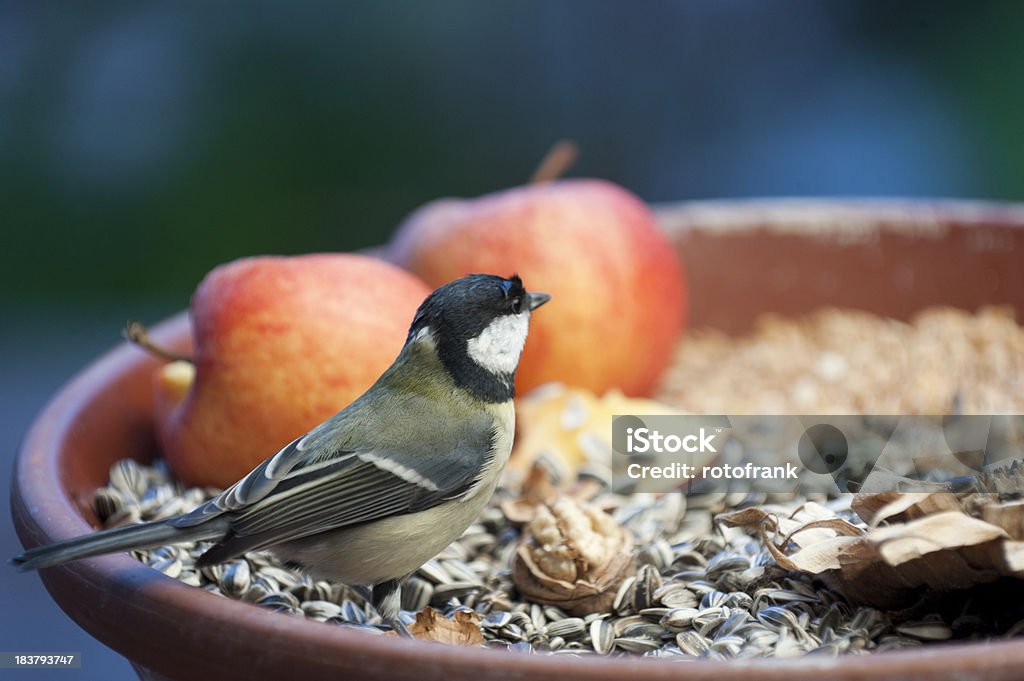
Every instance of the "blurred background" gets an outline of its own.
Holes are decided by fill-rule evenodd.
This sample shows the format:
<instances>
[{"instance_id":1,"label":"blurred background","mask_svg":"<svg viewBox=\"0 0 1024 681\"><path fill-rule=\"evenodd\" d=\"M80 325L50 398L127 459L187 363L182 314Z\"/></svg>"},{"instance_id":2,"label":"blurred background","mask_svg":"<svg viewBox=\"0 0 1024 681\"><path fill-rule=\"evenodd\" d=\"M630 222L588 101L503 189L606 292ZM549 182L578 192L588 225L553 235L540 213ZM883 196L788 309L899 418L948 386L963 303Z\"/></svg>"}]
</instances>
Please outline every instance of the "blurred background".
<instances>
[{"instance_id":1,"label":"blurred background","mask_svg":"<svg viewBox=\"0 0 1024 681\"><path fill-rule=\"evenodd\" d=\"M571 174L608 178L655 202L697 198L799 195L943 196L1012 200L1024 199L1024 4L1013 2L762 2L758 0L671 2L524 0L513 2L146 2L67 3L0 0L0 336L2 480L6 490L15 451L32 417L68 376L114 343L128 317L153 322L185 307L196 282L217 263L251 254L351 250L382 243L407 213L433 197L484 193L523 182L555 138L575 138L583 153ZM83 670L50 673L60 678L134 679L126 661L88 638L51 603L38 578L0 569L0 651L84 651ZM13 554L18 544L9 520L0 527L0 558Z\"/></svg>"}]
</instances>

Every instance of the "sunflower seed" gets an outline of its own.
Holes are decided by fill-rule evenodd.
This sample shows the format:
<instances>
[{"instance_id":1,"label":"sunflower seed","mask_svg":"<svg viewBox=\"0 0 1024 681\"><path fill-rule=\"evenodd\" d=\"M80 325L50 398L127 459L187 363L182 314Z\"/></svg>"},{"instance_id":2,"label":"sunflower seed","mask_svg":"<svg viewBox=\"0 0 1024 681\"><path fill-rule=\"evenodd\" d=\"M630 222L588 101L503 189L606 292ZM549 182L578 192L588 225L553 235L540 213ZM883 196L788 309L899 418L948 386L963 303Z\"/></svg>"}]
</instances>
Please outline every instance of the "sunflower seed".
<instances>
[{"instance_id":1,"label":"sunflower seed","mask_svg":"<svg viewBox=\"0 0 1024 681\"><path fill-rule=\"evenodd\" d=\"M881 621L881 615L877 610L870 608L862 608L855 613L853 618L848 625L848 629L852 631L864 629L868 630Z\"/></svg>"},{"instance_id":2,"label":"sunflower seed","mask_svg":"<svg viewBox=\"0 0 1024 681\"><path fill-rule=\"evenodd\" d=\"M403 586L401 593L402 601L402 609L414 612L418 612L424 608L430 603L434 590L433 586L429 581L414 576L409 578Z\"/></svg>"},{"instance_id":3,"label":"sunflower seed","mask_svg":"<svg viewBox=\"0 0 1024 681\"><path fill-rule=\"evenodd\" d=\"M326 622L331 623L343 628L368 633L380 635L388 633L386 631L374 626L354 624L340 618L329 618Z\"/></svg>"},{"instance_id":4,"label":"sunflower seed","mask_svg":"<svg viewBox=\"0 0 1024 681\"><path fill-rule=\"evenodd\" d=\"M110 484L119 491L139 499L148 491L149 484L145 473L136 460L126 458L114 463L109 472Z\"/></svg>"},{"instance_id":5,"label":"sunflower seed","mask_svg":"<svg viewBox=\"0 0 1024 681\"><path fill-rule=\"evenodd\" d=\"M742 637L736 636L726 636L717 638L710 644L710 649L724 654L728 657L732 657L737 655L741 651L745 641Z\"/></svg>"},{"instance_id":6,"label":"sunflower seed","mask_svg":"<svg viewBox=\"0 0 1024 681\"><path fill-rule=\"evenodd\" d=\"M279 567L270 565L260 568L260 573L263 577L271 579L278 584L280 588L286 589L298 587L302 584L301 578L292 571Z\"/></svg>"},{"instance_id":7,"label":"sunflower seed","mask_svg":"<svg viewBox=\"0 0 1024 681\"><path fill-rule=\"evenodd\" d=\"M807 652L807 655L821 657L835 657L839 655L841 651L839 646L832 644L824 644Z\"/></svg>"},{"instance_id":8,"label":"sunflower seed","mask_svg":"<svg viewBox=\"0 0 1024 681\"><path fill-rule=\"evenodd\" d=\"M564 647L566 643L565 639L560 637L555 637L548 640L546 645L549 651L555 651L560 649Z\"/></svg>"},{"instance_id":9,"label":"sunflower seed","mask_svg":"<svg viewBox=\"0 0 1024 681\"><path fill-rule=\"evenodd\" d=\"M486 628L496 629L500 629L508 625L511 621L512 617L511 613L504 611L495 611L487 615L482 622L482 626Z\"/></svg>"},{"instance_id":10,"label":"sunflower seed","mask_svg":"<svg viewBox=\"0 0 1024 681\"><path fill-rule=\"evenodd\" d=\"M718 624L725 620L728 616L727 608L719 607L700 609L692 620L692 625L701 628L707 628Z\"/></svg>"},{"instance_id":11,"label":"sunflower seed","mask_svg":"<svg viewBox=\"0 0 1024 681\"><path fill-rule=\"evenodd\" d=\"M479 584L468 582L449 582L436 585L432 596L430 602L436 604L440 604L445 602L451 598L461 598L480 587Z\"/></svg>"},{"instance_id":12,"label":"sunflower seed","mask_svg":"<svg viewBox=\"0 0 1024 681\"><path fill-rule=\"evenodd\" d=\"M367 624L367 617L365 611L350 600L345 600L341 605L341 617L347 622L358 624Z\"/></svg>"},{"instance_id":13,"label":"sunflower seed","mask_svg":"<svg viewBox=\"0 0 1024 681\"><path fill-rule=\"evenodd\" d=\"M525 636L522 628L514 623L510 623L501 629L501 634L503 638L514 641L521 641L525 639Z\"/></svg>"},{"instance_id":14,"label":"sunflower seed","mask_svg":"<svg viewBox=\"0 0 1024 681\"><path fill-rule=\"evenodd\" d=\"M251 578L249 587L242 595L242 599L248 602L257 602L262 599L279 591L279 586L275 581L268 577L261 575Z\"/></svg>"},{"instance_id":15,"label":"sunflower seed","mask_svg":"<svg viewBox=\"0 0 1024 681\"><path fill-rule=\"evenodd\" d=\"M214 583L219 583L225 569L225 564L220 564L208 565L204 565L198 568L200 574L206 581Z\"/></svg>"},{"instance_id":16,"label":"sunflower seed","mask_svg":"<svg viewBox=\"0 0 1024 681\"><path fill-rule=\"evenodd\" d=\"M615 644L615 637L613 627L604 619L595 619L590 624L589 629L592 645L596 653L600 655L606 655L611 652Z\"/></svg>"},{"instance_id":17,"label":"sunflower seed","mask_svg":"<svg viewBox=\"0 0 1024 681\"><path fill-rule=\"evenodd\" d=\"M661 577L656 567L648 564L641 567L638 571L634 588L634 596L633 601L635 610L638 611L651 607L654 603L653 594L661 587L662 581Z\"/></svg>"},{"instance_id":18,"label":"sunflower seed","mask_svg":"<svg viewBox=\"0 0 1024 681\"><path fill-rule=\"evenodd\" d=\"M696 595L701 598L706 594L717 590L715 586L709 582L702 580L689 581L686 586L691 591Z\"/></svg>"},{"instance_id":19,"label":"sunflower seed","mask_svg":"<svg viewBox=\"0 0 1024 681\"><path fill-rule=\"evenodd\" d=\"M545 618L549 621L555 621L567 618L568 614L556 606L547 605L543 607L543 611Z\"/></svg>"},{"instance_id":20,"label":"sunflower seed","mask_svg":"<svg viewBox=\"0 0 1024 681\"><path fill-rule=\"evenodd\" d=\"M139 502L139 506L145 513L150 514L173 497L173 491L167 486L161 485L159 486L149 487L142 496Z\"/></svg>"},{"instance_id":21,"label":"sunflower seed","mask_svg":"<svg viewBox=\"0 0 1024 681\"><path fill-rule=\"evenodd\" d=\"M918 647L922 645L923 640L906 636L891 635L881 637L878 641L876 649L879 651L892 650L896 650L913 647Z\"/></svg>"},{"instance_id":22,"label":"sunflower seed","mask_svg":"<svg viewBox=\"0 0 1024 681\"><path fill-rule=\"evenodd\" d=\"M191 509L186 509L181 499L175 497L171 497L161 503L153 510L148 514L148 518L154 520L160 520L170 518L181 514Z\"/></svg>"},{"instance_id":23,"label":"sunflower seed","mask_svg":"<svg viewBox=\"0 0 1024 681\"><path fill-rule=\"evenodd\" d=\"M645 608L638 613L640 616L656 620L659 620L669 613L673 609L666 607L652 607L650 608Z\"/></svg>"},{"instance_id":24,"label":"sunflower seed","mask_svg":"<svg viewBox=\"0 0 1024 681\"><path fill-rule=\"evenodd\" d=\"M570 617L559 621L550 623L546 627L546 634L551 637L561 637L567 639L573 639L578 637L586 631L584 620L577 617Z\"/></svg>"},{"instance_id":25,"label":"sunflower seed","mask_svg":"<svg viewBox=\"0 0 1024 681\"><path fill-rule=\"evenodd\" d=\"M922 640L945 640L952 637L952 631L949 626L941 622L922 621L924 622L910 622L896 627L896 631L907 636Z\"/></svg>"},{"instance_id":26,"label":"sunflower seed","mask_svg":"<svg viewBox=\"0 0 1024 681\"><path fill-rule=\"evenodd\" d=\"M682 585L675 583L671 583L658 590L655 595L655 599L660 602L665 606L671 608L690 608L695 607L698 603L698 599L694 593Z\"/></svg>"},{"instance_id":27,"label":"sunflower seed","mask_svg":"<svg viewBox=\"0 0 1024 681\"><path fill-rule=\"evenodd\" d=\"M302 610L286 603L272 603L262 606L271 611L290 615L303 616Z\"/></svg>"},{"instance_id":28,"label":"sunflower seed","mask_svg":"<svg viewBox=\"0 0 1024 681\"><path fill-rule=\"evenodd\" d=\"M641 564L648 564L652 565L660 572L669 568L673 564L674 554L671 547L665 539L655 539L651 544L640 551L637 555L637 561Z\"/></svg>"},{"instance_id":29,"label":"sunflower seed","mask_svg":"<svg viewBox=\"0 0 1024 681\"><path fill-rule=\"evenodd\" d=\"M443 567L439 561L432 559L420 567L417 572L421 576L435 585L447 583L454 581L448 573Z\"/></svg>"},{"instance_id":30,"label":"sunflower seed","mask_svg":"<svg viewBox=\"0 0 1024 681\"><path fill-rule=\"evenodd\" d=\"M320 581L314 582L311 580L293 588L292 593L302 601L313 601L322 600L336 602L337 598L338 590L329 583L325 581Z\"/></svg>"},{"instance_id":31,"label":"sunflower seed","mask_svg":"<svg viewBox=\"0 0 1024 681\"><path fill-rule=\"evenodd\" d=\"M256 602L263 607L275 609L279 606L285 606L291 609L299 609L299 603L293 595L285 592L277 592L266 596Z\"/></svg>"},{"instance_id":32,"label":"sunflower seed","mask_svg":"<svg viewBox=\"0 0 1024 681\"><path fill-rule=\"evenodd\" d=\"M820 600L816 594L807 594L794 591L790 591L783 589L770 589L766 591L765 596L770 600L777 603L798 602L814 603Z\"/></svg>"},{"instance_id":33,"label":"sunflower seed","mask_svg":"<svg viewBox=\"0 0 1024 681\"><path fill-rule=\"evenodd\" d=\"M539 630L544 628L547 622L542 606L539 604L532 604L530 607L530 621L534 630Z\"/></svg>"},{"instance_id":34,"label":"sunflower seed","mask_svg":"<svg viewBox=\"0 0 1024 681\"><path fill-rule=\"evenodd\" d=\"M692 631L685 631L676 634L676 643L678 647L683 653L693 656L700 656L708 650L711 644L709 640L697 633Z\"/></svg>"},{"instance_id":35,"label":"sunflower seed","mask_svg":"<svg viewBox=\"0 0 1024 681\"><path fill-rule=\"evenodd\" d=\"M678 608L669 611L661 621L662 625L669 631L679 631L689 626L700 611L694 608Z\"/></svg>"},{"instance_id":36,"label":"sunflower seed","mask_svg":"<svg viewBox=\"0 0 1024 681\"><path fill-rule=\"evenodd\" d=\"M790 610L777 606L771 606L760 611L757 616L758 620L767 625L777 627L789 627L794 630L799 628L799 622L796 616Z\"/></svg>"},{"instance_id":37,"label":"sunflower seed","mask_svg":"<svg viewBox=\"0 0 1024 681\"><path fill-rule=\"evenodd\" d=\"M613 611L619 614L626 614L631 607L633 599L633 589L636 579L635 577L628 577L623 581L618 590L613 603Z\"/></svg>"},{"instance_id":38,"label":"sunflower seed","mask_svg":"<svg viewBox=\"0 0 1024 681\"><path fill-rule=\"evenodd\" d=\"M726 636L734 632L749 621L750 617L749 613L744 610L735 610L719 626L716 631L716 640L721 637Z\"/></svg>"},{"instance_id":39,"label":"sunflower seed","mask_svg":"<svg viewBox=\"0 0 1024 681\"><path fill-rule=\"evenodd\" d=\"M624 651L636 653L644 653L657 649L661 646L659 641L646 638L630 638L625 637L614 639L614 645Z\"/></svg>"},{"instance_id":40,"label":"sunflower seed","mask_svg":"<svg viewBox=\"0 0 1024 681\"><path fill-rule=\"evenodd\" d=\"M707 559L700 553L693 550L686 549L677 551L672 563L675 566L684 566L704 568L707 564Z\"/></svg>"},{"instance_id":41,"label":"sunflower seed","mask_svg":"<svg viewBox=\"0 0 1024 681\"><path fill-rule=\"evenodd\" d=\"M727 572L741 571L750 567L749 559L742 555L726 553L718 553L707 563L706 570L706 574L709 579L715 579Z\"/></svg>"},{"instance_id":42,"label":"sunflower seed","mask_svg":"<svg viewBox=\"0 0 1024 681\"><path fill-rule=\"evenodd\" d=\"M140 522L143 518L142 513L137 505L129 505L114 512L106 521L105 527L110 528L120 527Z\"/></svg>"},{"instance_id":43,"label":"sunflower seed","mask_svg":"<svg viewBox=\"0 0 1024 681\"><path fill-rule=\"evenodd\" d=\"M105 487L98 490L94 497L94 506L99 520L104 523L116 513L126 507L127 503L125 495L120 492L116 489L111 487Z\"/></svg>"},{"instance_id":44,"label":"sunflower seed","mask_svg":"<svg viewBox=\"0 0 1024 681\"><path fill-rule=\"evenodd\" d=\"M171 557L162 557L153 561L149 566L172 578L176 578L182 573L182 563L179 559Z\"/></svg>"},{"instance_id":45,"label":"sunflower seed","mask_svg":"<svg viewBox=\"0 0 1024 681\"><path fill-rule=\"evenodd\" d=\"M711 590L703 595L699 606L704 609L724 606L729 595L719 590Z\"/></svg>"},{"instance_id":46,"label":"sunflower seed","mask_svg":"<svg viewBox=\"0 0 1024 681\"><path fill-rule=\"evenodd\" d=\"M478 586L482 583L479 575L475 572L462 560L455 560L449 559L441 562L442 567L451 577L456 582L470 583Z\"/></svg>"},{"instance_id":47,"label":"sunflower seed","mask_svg":"<svg viewBox=\"0 0 1024 681\"><path fill-rule=\"evenodd\" d=\"M333 617L337 617L342 613L342 608L337 604L329 601L317 600L306 601L301 604L301 608L306 616L314 619L325 620Z\"/></svg>"},{"instance_id":48,"label":"sunflower seed","mask_svg":"<svg viewBox=\"0 0 1024 681\"><path fill-rule=\"evenodd\" d=\"M643 637L657 639L664 633L664 629L660 624L645 621L632 624L623 629L622 636L628 638L639 638Z\"/></svg>"},{"instance_id":49,"label":"sunflower seed","mask_svg":"<svg viewBox=\"0 0 1024 681\"><path fill-rule=\"evenodd\" d=\"M228 564L223 570L222 576L219 581L222 591L226 594L234 596L239 596L245 592L249 587L251 583L251 573L249 564L245 559Z\"/></svg>"},{"instance_id":50,"label":"sunflower seed","mask_svg":"<svg viewBox=\"0 0 1024 681\"><path fill-rule=\"evenodd\" d=\"M779 633L779 637L773 649L773 656L782 658L797 656L807 652L794 637L788 633L788 630L783 628Z\"/></svg>"},{"instance_id":51,"label":"sunflower seed","mask_svg":"<svg viewBox=\"0 0 1024 681\"><path fill-rule=\"evenodd\" d=\"M189 586L198 587L202 586L202 579L200 574L193 570L181 571L183 572L176 578Z\"/></svg>"}]
</instances>

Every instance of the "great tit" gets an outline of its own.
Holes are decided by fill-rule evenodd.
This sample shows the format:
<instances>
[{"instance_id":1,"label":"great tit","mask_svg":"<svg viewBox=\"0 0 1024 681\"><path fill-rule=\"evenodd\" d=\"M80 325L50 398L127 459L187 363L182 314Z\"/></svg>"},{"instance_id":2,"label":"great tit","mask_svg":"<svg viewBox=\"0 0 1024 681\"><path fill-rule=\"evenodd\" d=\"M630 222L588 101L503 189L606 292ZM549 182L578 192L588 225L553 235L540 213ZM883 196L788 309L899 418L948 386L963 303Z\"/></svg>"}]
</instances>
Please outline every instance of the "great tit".
<instances>
[{"instance_id":1,"label":"great tit","mask_svg":"<svg viewBox=\"0 0 1024 681\"><path fill-rule=\"evenodd\" d=\"M372 588L371 599L383 619L401 633L408 633L400 618L401 586L406 577L461 535L490 499L511 452L514 430L514 377L527 335L532 311L551 299L547 294L526 291L519 277L473 274L445 284L430 294L417 310L401 353L371 388L342 411L281 449L220 495L188 513L169 519L111 529L24 551L12 560L20 570L33 570L91 556L181 542L214 541L197 562L200 566L228 561L252 550L268 548L283 560L300 565L314 577Z\"/></svg>"}]
</instances>

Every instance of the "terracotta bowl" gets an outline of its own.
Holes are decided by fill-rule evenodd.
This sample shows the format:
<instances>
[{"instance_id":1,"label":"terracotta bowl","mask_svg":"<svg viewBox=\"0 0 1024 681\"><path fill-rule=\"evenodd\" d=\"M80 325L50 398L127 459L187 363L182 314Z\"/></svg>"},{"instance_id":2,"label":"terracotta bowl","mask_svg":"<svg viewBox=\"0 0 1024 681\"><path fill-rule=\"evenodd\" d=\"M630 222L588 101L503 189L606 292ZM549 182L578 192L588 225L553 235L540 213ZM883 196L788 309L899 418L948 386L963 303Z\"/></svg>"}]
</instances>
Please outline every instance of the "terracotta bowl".
<instances>
[{"instance_id":1,"label":"terracotta bowl","mask_svg":"<svg viewBox=\"0 0 1024 681\"><path fill-rule=\"evenodd\" d=\"M405 679L449 681L490 677L591 681L631 679L777 679L784 680L915 678L1021 679L1024 675L1024 641L939 645L857 658L670 662L642 658L574 659L396 640L289 617L191 588L120 553L43 571L42 579L56 602L88 632L132 661L142 678L197 679L299 678L304 679ZM947 304L970 309L989 303L1011 304L1024 315L1024 207L983 203L941 202L756 201L693 203L659 208L659 216L679 245L687 267L692 298L691 324L740 332L765 310L794 315L825 305L843 305L903 319L926 305ZM146 461L157 453L151 425L151 374L157 363L136 349L121 345L88 367L57 394L32 425L19 456L12 491L13 516L23 543L28 547L89 532L97 523L89 504L93 490L105 482L109 465L126 454ZM187 318L181 314L160 325L154 334L163 342L187 346Z\"/></svg>"}]
</instances>

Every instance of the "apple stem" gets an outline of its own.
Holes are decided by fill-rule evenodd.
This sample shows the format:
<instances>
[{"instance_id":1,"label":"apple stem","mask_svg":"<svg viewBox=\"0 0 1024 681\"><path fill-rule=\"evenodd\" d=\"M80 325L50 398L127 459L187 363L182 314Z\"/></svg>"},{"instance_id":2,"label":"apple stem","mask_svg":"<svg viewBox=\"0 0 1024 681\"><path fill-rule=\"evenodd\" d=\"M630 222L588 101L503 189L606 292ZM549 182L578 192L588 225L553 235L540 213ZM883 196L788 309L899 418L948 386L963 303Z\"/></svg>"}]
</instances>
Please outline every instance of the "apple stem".
<instances>
[{"instance_id":1,"label":"apple stem","mask_svg":"<svg viewBox=\"0 0 1024 681\"><path fill-rule=\"evenodd\" d=\"M187 355L175 352L162 347L156 344L151 338L146 327L141 323L131 319L126 325L123 331L123 336L130 342L144 349L157 357L170 361L186 361L192 363L194 359Z\"/></svg>"},{"instance_id":2,"label":"apple stem","mask_svg":"<svg viewBox=\"0 0 1024 681\"><path fill-rule=\"evenodd\" d=\"M579 155L578 145L574 141L567 139L561 139L554 144L542 159L529 180L530 184L538 184L555 180L561 177L576 161Z\"/></svg>"}]
</instances>

